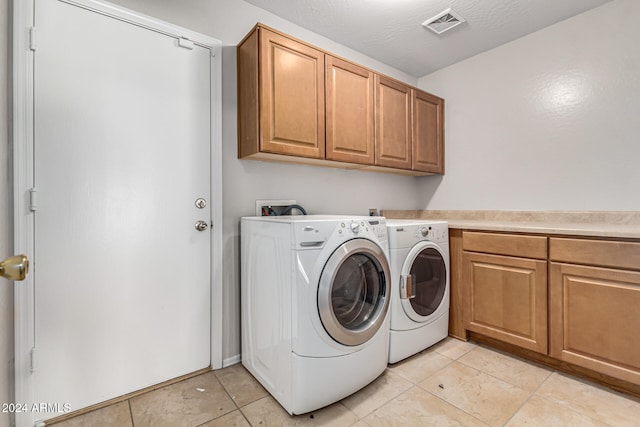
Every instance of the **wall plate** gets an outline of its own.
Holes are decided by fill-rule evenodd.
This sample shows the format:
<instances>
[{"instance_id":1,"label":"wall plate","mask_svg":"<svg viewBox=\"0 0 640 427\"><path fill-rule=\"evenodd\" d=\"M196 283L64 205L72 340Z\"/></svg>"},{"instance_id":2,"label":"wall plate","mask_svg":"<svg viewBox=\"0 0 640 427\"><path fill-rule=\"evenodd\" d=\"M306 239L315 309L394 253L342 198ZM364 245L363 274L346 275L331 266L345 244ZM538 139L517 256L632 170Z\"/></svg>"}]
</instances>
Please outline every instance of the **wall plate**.
<instances>
[{"instance_id":1,"label":"wall plate","mask_svg":"<svg viewBox=\"0 0 640 427\"><path fill-rule=\"evenodd\" d=\"M272 199L266 199L262 200L256 200L255 211L255 216L262 216L262 207L270 207L274 209L277 213L289 205L296 204L296 200Z\"/></svg>"}]
</instances>

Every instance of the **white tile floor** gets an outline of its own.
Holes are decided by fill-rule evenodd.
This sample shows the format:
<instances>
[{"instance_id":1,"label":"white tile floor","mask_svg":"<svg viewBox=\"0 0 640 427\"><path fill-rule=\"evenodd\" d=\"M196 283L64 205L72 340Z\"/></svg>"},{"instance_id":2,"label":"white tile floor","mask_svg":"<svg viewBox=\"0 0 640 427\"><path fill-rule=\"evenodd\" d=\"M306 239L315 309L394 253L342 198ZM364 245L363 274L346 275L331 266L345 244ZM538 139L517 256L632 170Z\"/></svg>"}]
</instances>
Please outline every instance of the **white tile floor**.
<instances>
[{"instance_id":1,"label":"white tile floor","mask_svg":"<svg viewBox=\"0 0 640 427\"><path fill-rule=\"evenodd\" d=\"M640 426L640 400L550 370L483 346L448 338L435 346L388 368L378 379L362 390L326 408L300 416L289 416L240 364L204 374L57 424L56 427L86 426L172 426L355 426L359 427L374 426L554 426Z\"/></svg>"}]
</instances>

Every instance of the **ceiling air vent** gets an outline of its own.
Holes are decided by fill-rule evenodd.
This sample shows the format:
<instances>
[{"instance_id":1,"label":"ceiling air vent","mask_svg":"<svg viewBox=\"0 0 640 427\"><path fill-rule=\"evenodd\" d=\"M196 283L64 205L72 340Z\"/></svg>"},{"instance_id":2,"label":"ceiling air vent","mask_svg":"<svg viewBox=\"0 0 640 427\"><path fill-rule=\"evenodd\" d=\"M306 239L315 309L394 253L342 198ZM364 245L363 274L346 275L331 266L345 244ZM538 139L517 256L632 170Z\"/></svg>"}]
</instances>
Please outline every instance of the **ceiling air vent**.
<instances>
[{"instance_id":1,"label":"ceiling air vent","mask_svg":"<svg viewBox=\"0 0 640 427\"><path fill-rule=\"evenodd\" d=\"M441 34L466 21L466 20L457 13L450 8L449 8L435 16L422 23L422 27L423 26L429 29L438 34Z\"/></svg>"}]
</instances>

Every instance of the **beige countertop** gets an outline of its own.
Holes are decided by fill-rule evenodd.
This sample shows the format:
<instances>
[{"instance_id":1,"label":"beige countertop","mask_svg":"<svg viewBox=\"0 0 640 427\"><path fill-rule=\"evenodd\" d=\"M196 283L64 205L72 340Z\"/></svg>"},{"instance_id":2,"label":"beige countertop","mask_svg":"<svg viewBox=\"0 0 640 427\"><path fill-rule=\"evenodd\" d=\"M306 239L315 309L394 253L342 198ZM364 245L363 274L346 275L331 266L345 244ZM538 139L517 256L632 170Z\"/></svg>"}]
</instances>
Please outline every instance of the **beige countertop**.
<instances>
[{"instance_id":1,"label":"beige countertop","mask_svg":"<svg viewBox=\"0 0 640 427\"><path fill-rule=\"evenodd\" d=\"M640 212L633 212L621 211L617 212L587 211L583 212L573 211L483 211L461 210L384 210L382 214L387 218L400 219L416 219L447 220L450 228L461 229L529 233L601 237L633 239L640 239Z\"/></svg>"}]
</instances>

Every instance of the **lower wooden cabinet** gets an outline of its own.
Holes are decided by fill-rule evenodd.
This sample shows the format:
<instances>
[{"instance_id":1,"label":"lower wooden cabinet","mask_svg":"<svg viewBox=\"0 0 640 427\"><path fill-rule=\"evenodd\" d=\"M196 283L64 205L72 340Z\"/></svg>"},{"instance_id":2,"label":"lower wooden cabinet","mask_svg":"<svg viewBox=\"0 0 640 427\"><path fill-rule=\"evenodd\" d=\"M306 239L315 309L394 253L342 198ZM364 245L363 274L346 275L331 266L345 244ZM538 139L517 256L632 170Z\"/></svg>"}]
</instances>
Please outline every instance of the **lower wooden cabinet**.
<instances>
[{"instance_id":1,"label":"lower wooden cabinet","mask_svg":"<svg viewBox=\"0 0 640 427\"><path fill-rule=\"evenodd\" d=\"M557 263L551 262L550 267L549 297L550 315L550 355L555 358L633 383L640 384L640 338L637 333L640 329L640 272Z\"/></svg>"},{"instance_id":2,"label":"lower wooden cabinet","mask_svg":"<svg viewBox=\"0 0 640 427\"><path fill-rule=\"evenodd\" d=\"M547 350L547 261L468 252L463 255L463 276L466 286L465 324L468 330L531 350L546 354Z\"/></svg>"},{"instance_id":3,"label":"lower wooden cabinet","mask_svg":"<svg viewBox=\"0 0 640 427\"><path fill-rule=\"evenodd\" d=\"M499 345L511 346L513 351L563 370L579 373L597 381L640 395L640 255L640 240L595 239L461 230L452 230L451 260L452 278L451 295L459 295L459 304L451 312L452 335L465 339L469 331L477 338L485 338Z\"/></svg>"}]
</instances>

